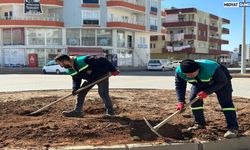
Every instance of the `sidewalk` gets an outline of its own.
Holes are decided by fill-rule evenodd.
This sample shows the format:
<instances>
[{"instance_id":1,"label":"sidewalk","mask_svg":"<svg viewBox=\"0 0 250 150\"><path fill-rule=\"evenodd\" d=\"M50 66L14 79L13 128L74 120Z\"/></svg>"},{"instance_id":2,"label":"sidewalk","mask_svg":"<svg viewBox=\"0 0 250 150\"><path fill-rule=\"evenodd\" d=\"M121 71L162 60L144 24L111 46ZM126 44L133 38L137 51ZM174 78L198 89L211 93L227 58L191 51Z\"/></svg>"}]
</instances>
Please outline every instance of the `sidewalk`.
<instances>
[{"instance_id":1,"label":"sidewalk","mask_svg":"<svg viewBox=\"0 0 250 150\"><path fill-rule=\"evenodd\" d=\"M0 74L43 74L42 72L42 68L0 68ZM139 71L137 72L141 71L145 71L146 69L147 68L139 67L135 68L125 67L121 67L123 68L117 68L121 71L124 72ZM237 73L231 73L232 77L235 78L250 78L250 73L243 74Z\"/></svg>"}]
</instances>

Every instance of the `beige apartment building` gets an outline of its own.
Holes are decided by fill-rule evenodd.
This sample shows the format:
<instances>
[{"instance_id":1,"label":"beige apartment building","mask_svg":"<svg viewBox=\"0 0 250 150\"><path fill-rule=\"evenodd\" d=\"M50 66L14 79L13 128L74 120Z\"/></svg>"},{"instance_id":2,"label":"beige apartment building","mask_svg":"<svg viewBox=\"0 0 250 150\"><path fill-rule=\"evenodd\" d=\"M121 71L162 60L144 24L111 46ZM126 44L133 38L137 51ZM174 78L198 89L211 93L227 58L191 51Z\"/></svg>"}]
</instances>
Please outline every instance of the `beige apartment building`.
<instances>
[{"instance_id":1,"label":"beige apartment building","mask_svg":"<svg viewBox=\"0 0 250 150\"><path fill-rule=\"evenodd\" d=\"M64 53L71 55L98 55L107 57L115 65L123 67L138 67L145 66L150 58L150 35L160 34L163 32L161 19L162 15L161 10L161 0L0 0L0 67L41 67L54 58L56 55ZM29 11L26 9L33 9Z\"/></svg>"},{"instance_id":2,"label":"beige apartment building","mask_svg":"<svg viewBox=\"0 0 250 150\"><path fill-rule=\"evenodd\" d=\"M222 26L231 22L224 18L205 12L199 10L195 8L188 8L178 9L175 8L171 9L166 9L165 11L166 15L162 21L163 28L165 26L167 31L165 36L151 36L151 58L159 58L178 59L178 60L187 58L194 59L200 59L204 58L209 59L214 59L219 61L221 57L228 57L229 53L228 51L222 49L221 46L230 42L222 38L222 34L229 34L229 29Z\"/></svg>"},{"instance_id":3,"label":"beige apartment building","mask_svg":"<svg viewBox=\"0 0 250 150\"><path fill-rule=\"evenodd\" d=\"M66 53L66 46L63 40L64 31L63 29L64 25L63 18L63 8L64 4L62 0L40 0L39 7L27 7L33 10L27 11L26 6L26 2L31 2L26 0L0 0L0 67L40 67L50 60L51 60L57 55L61 53Z\"/></svg>"}]
</instances>

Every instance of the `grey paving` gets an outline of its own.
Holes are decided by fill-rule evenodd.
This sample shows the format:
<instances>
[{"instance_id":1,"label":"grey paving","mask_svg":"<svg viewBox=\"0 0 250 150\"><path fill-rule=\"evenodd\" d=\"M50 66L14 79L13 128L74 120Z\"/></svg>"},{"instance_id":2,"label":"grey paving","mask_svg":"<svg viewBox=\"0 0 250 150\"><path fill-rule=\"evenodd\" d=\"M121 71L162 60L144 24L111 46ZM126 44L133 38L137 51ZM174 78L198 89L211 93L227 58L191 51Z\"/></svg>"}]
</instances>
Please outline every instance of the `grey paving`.
<instances>
[{"instance_id":1,"label":"grey paving","mask_svg":"<svg viewBox=\"0 0 250 150\"><path fill-rule=\"evenodd\" d=\"M39 74L41 75L25 74L7 74L5 75L0 75L0 92L20 91L37 90L60 89L71 89L71 77L67 75L47 75ZM143 75L140 73L139 75L135 74L129 75L124 75L112 77L110 79L110 88L131 88L154 89L174 89L174 77L170 75L171 76L147 75ZM250 98L250 78L234 78L232 81L234 91L233 92L233 96L238 96L243 97ZM191 86L189 84L188 88Z\"/></svg>"}]
</instances>

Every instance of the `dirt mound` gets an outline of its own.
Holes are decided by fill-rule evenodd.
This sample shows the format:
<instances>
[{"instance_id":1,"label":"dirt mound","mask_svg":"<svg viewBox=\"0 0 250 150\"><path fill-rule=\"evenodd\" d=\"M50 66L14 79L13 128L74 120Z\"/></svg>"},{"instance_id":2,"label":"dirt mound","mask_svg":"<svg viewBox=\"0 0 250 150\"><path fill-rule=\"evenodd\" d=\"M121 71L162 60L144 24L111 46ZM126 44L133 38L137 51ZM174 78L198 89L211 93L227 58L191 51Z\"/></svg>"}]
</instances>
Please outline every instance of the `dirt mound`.
<instances>
[{"instance_id":1,"label":"dirt mound","mask_svg":"<svg viewBox=\"0 0 250 150\"><path fill-rule=\"evenodd\" d=\"M105 145L152 142L165 142L158 138L149 128L144 121L142 117L146 117L152 125L156 125L175 111L176 103L175 92L171 90L132 90L126 89L120 90L112 89L110 93L114 106L117 117L110 119L102 118L105 111L102 102L98 95L96 90L93 90L87 95L84 107L85 116L82 118L67 118L62 116L61 112L65 110L71 110L74 106L74 98L72 97L66 100L59 102L48 109L35 116L28 116L26 115L54 101L70 92L69 90L53 91L36 91L28 92L0 93L0 117L1 121L0 126L0 148L7 147L44 147L74 145ZM168 123L159 129L159 132L166 138L168 142L192 142L208 140L218 140L222 138L226 128L225 120L215 96L210 96L205 102L205 114L208 125L207 129L203 129L187 133L186 129L193 124L193 122L190 110L188 110L179 116L174 118ZM250 120L246 118L250 115L250 103L249 99L239 98L235 97L234 102L238 110L238 116L240 127L240 132L241 136L250 133Z\"/></svg>"}]
</instances>

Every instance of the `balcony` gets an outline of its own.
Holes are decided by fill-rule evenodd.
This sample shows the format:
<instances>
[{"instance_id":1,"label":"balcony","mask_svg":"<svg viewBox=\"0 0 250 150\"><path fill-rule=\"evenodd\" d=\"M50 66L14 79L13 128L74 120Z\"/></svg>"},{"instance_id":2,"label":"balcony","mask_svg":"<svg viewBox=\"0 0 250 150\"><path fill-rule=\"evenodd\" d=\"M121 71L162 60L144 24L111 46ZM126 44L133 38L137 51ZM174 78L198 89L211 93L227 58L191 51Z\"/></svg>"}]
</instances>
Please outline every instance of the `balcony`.
<instances>
[{"instance_id":1,"label":"balcony","mask_svg":"<svg viewBox=\"0 0 250 150\"><path fill-rule=\"evenodd\" d=\"M213 26L209 26L209 29L213 31L218 32L218 27Z\"/></svg>"},{"instance_id":2,"label":"balcony","mask_svg":"<svg viewBox=\"0 0 250 150\"><path fill-rule=\"evenodd\" d=\"M196 22L194 21L178 20L180 21L172 22L164 22L163 25L165 27L177 27L192 26L196 26Z\"/></svg>"},{"instance_id":3,"label":"balcony","mask_svg":"<svg viewBox=\"0 0 250 150\"><path fill-rule=\"evenodd\" d=\"M185 46L180 46L176 47L170 46L166 46L166 48L163 48L162 51L164 53L183 53L194 54L195 52L195 48L190 46L191 45L187 45Z\"/></svg>"},{"instance_id":4,"label":"balcony","mask_svg":"<svg viewBox=\"0 0 250 150\"><path fill-rule=\"evenodd\" d=\"M133 10L137 12L143 12L144 14L145 10L145 5L141 3L135 2L137 3L132 2L128 0L111 0L107 1L107 6L110 7L120 7L125 8L131 10Z\"/></svg>"},{"instance_id":5,"label":"balcony","mask_svg":"<svg viewBox=\"0 0 250 150\"><path fill-rule=\"evenodd\" d=\"M229 44L229 41L228 40L224 40L216 38L210 37L209 40L209 42L220 44Z\"/></svg>"},{"instance_id":6,"label":"balcony","mask_svg":"<svg viewBox=\"0 0 250 150\"><path fill-rule=\"evenodd\" d=\"M218 16L211 14L210 13L210 18L216 20L220 19L219 18Z\"/></svg>"},{"instance_id":7,"label":"balcony","mask_svg":"<svg viewBox=\"0 0 250 150\"><path fill-rule=\"evenodd\" d=\"M229 34L230 33L229 29L225 28L222 28L222 33L225 34Z\"/></svg>"},{"instance_id":8,"label":"balcony","mask_svg":"<svg viewBox=\"0 0 250 150\"><path fill-rule=\"evenodd\" d=\"M184 34L184 39L189 39L187 40L192 39L196 39L196 35L192 34Z\"/></svg>"},{"instance_id":9,"label":"balcony","mask_svg":"<svg viewBox=\"0 0 250 150\"><path fill-rule=\"evenodd\" d=\"M58 6L62 7L64 5L63 2L64 1L58 0L41 0L40 4L43 5L47 5ZM24 0L1 0L0 2L0 6L2 4L6 5L4 4L14 4L18 3L23 4L24 2Z\"/></svg>"},{"instance_id":10,"label":"balcony","mask_svg":"<svg viewBox=\"0 0 250 150\"><path fill-rule=\"evenodd\" d=\"M134 20L130 19L126 19L119 17L115 18L109 18L108 20L107 27L125 28L133 29L134 30L145 30L145 27L144 22L138 22Z\"/></svg>"},{"instance_id":11,"label":"balcony","mask_svg":"<svg viewBox=\"0 0 250 150\"><path fill-rule=\"evenodd\" d=\"M230 24L230 20L223 18L222 20L222 24Z\"/></svg>"},{"instance_id":12,"label":"balcony","mask_svg":"<svg viewBox=\"0 0 250 150\"><path fill-rule=\"evenodd\" d=\"M62 27L64 26L63 19L61 18L52 17L44 16L39 17L41 16L22 17L13 17L7 16L9 17L4 16L0 16L0 26L5 26L3 27L10 26L38 26L55 27Z\"/></svg>"},{"instance_id":13,"label":"balcony","mask_svg":"<svg viewBox=\"0 0 250 150\"><path fill-rule=\"evenodd\" d=\"M209 54L215 55L228 54L229 54L229 51L224 51L216 49L209 49Z\"/></svg>"}]
</instances>

